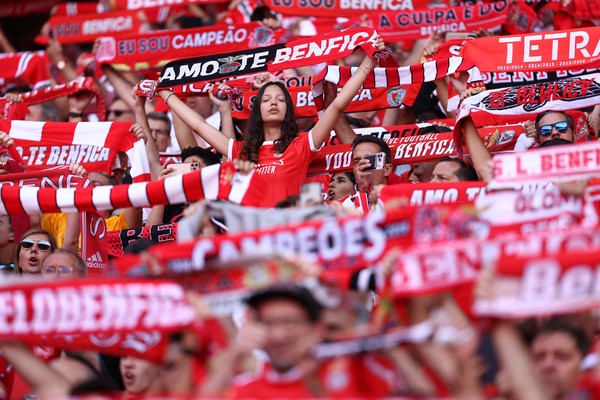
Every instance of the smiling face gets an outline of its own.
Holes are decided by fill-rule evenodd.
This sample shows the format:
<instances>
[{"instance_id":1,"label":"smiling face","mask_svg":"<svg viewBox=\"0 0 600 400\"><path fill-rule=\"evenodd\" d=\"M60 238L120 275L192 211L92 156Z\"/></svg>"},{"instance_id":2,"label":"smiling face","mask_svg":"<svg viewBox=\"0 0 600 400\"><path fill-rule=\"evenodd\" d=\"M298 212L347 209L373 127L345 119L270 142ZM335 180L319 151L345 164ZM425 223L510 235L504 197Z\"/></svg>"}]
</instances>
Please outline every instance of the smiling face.
<instances>
[{"instance_id":1,"label":"smiling face","mask_svg":"<svg viewBox=\"0 0 600 400\"><path fill-rule=\"evenodd\" d=\"M24 240L30 240L36 243L29 249L24 248L22 244L21 245L19 252L19 265L24 275L40 274L43 262L51 253L51 249L44 251L40 250L38 243L40 241L49 241L49 237L45 234L41 233L34 233L25 237L21 240L21 244Z\"/></svg>"},{"instance_id":2,"label":"smiling face","mask_svg":"<svg viewBox=\"0 0 600 400\"><path fill-rule=\"evenodd\" d=\"M263 123L264 124L271 122L282 122L284 119L286 114L287 108L285 100L285 96L281 88L276 85L270 85L265 90L261 99L260 110Z\"/></svg>"}]
</instances>

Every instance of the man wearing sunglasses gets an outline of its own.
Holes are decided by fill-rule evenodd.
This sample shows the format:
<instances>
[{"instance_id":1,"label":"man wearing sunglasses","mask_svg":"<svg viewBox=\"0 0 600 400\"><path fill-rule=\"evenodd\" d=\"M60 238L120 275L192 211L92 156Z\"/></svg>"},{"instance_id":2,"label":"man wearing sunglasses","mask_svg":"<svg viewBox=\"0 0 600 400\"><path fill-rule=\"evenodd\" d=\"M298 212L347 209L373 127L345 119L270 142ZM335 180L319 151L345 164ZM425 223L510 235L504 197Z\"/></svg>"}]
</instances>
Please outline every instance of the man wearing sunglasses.
<instances>
[{"instance_id":1,"label":"man wearing sunglasses","mask_svg":"<svg viewBox=\"0 0 600 400\"><path fill-rule=\"evenodd\" d=\"M549 110L538 114L535 120L535 126L537 135L537 139L541 145L542 144L553 139L563 139L569 142L574 143L575 136L573 130L574 124L573 119L570 115L560 111L553 111Z\"/></svg>"}]
</instances>

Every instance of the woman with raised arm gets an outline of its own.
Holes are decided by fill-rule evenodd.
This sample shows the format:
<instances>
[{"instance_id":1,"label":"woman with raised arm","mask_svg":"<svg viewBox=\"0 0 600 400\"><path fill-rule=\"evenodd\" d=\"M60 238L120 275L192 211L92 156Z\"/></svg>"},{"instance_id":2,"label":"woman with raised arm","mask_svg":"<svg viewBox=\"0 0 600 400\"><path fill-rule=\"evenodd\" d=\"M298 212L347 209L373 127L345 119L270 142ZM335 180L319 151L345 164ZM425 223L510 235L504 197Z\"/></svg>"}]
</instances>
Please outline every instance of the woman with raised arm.
<instances>
[{"instance_id":1,"label":"woman with raised arm","mask_svg":"<svg viewBox=\"0 0 600 400\"><path fill-rule=\"evenodd\" d=\"M255 99L248 121L243 142L231 139L210 125L192 110L171 91L163 90L158 92L168 106L177 115L217 151L232 160L238 158L256 164L256 173L268 175L266 187L262 188L264 194L258 204L252 204L259 207L273 207L276 202L289 196L299 193L301 184L306 176L309 163L329 136L336 122L362 85L367 76L375 66L376 60L366 56L356 72L346 84L338 96L326 110L310 132L299 134L295 119L293 102L285 86L280 82L269 81L262 86ZM384 42L379 37L373 45L378 51L384 48Z\"/></svg>"}]
</instances>

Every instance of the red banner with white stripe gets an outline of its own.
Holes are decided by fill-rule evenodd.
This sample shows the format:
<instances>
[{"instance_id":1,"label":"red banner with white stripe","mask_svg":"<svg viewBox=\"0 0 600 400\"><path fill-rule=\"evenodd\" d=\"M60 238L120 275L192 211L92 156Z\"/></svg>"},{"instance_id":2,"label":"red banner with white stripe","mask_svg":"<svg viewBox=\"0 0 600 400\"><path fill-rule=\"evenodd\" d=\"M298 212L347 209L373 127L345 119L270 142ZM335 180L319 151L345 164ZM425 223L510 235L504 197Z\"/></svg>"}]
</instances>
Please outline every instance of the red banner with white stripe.
<instances>
[{"instance_id":1,"label":"red banner with white stripe","mask_svg":"<svg viewBox=\"0 0 600 400\"><path fill-rule=\"evenodd\" d=\"M487 296L476 299L473 308L475 315L482 317L507 318L523 318L572 313L594 309L600 306L600 284L599 280L600 253L597 248L555 254L550 257L537 257L507 258L496 264Z\"/></svg>"},{"instance_id":2,"label":"red banner with white stripe","mask_svg":"<svg viewBox=\"0 0 600 400\"><path fill-rule=\"evenodd\" d=\"M50 17L48 21L49 27L52 31L55 39L62 44L69 44L90 43L94 42L97 38L108 35L128 35L139 33L143 24L138 11L113 11L111 12L89 14L81 14L66 16L58 15ZM49 44L49 36L37 36L36 43L43 45Z\"/></svg>"},{"instance_id":3,"label":"red banner with white stripe","mask_svg":"<svg viewBox=\"0 0 600 400\"><path fill-rule=\"evenodd\" d=\"M190 327L194 320L194 310L189 304L183 288L178 284L167 280L121 279L117 280L111 279L99 278L94 280L52 281L21 283L14 283L9 286L0 287L0 296L5 304L12 304L4 311L4 323L0 325L0 339L21 339L26 338L30 341L37 335L59 335L103 333L124 333L157 330L164 332Z\"/></svg>"},{"instance_id":4,"label":"red banner with white stripe","mask_svg":"<svg viewBox=\"0 0 600 400\"><path fill-rule=\"evenodd\" d=\"M368 15L367 20L380 34L386 42L392 42L404 40L415 40L430 37L435 31L472 33L482 29L488 30L498 28L507 21L509 5L509 1L501 0L502 1L488 2L474 5L451 7L437 7L433 8L394 12L390 11Z\"/></svg>"},{"instance_id":5,"label":"red banner with white stripe","mask_svg":"<svg viewBox=\"0 0 600 400\"><path fill-rule=\"evenodd\" d=\"M107 35L99 39L99 44L95 59L100 63L108 63L120 70L144 70L160 68L170 61L179 59L230 52L271 45L280 42L286 31L282 29L272 30L257 22L233 26L221 25L199 28L175 30L164 30L140 34L112 36Z\"/></svg>"},{"instance_id":6,"label":"red banner with white stripe","mask_svg":"<svg viewBox=\"0 0 600 400\"><path fill-rule=\"evenodd\" d=\"M54 166L68 165L70 163L78 163L82 165L90 172L95 171L110 172L113 161L118 152L123 152L127 154L132 165L131 174L135 181L149 180L149 167L145 146L142 140L136 142L135 138L129 130L131 122L84 122L74 123L64 122L12 121L0 120L0 130L8 133L15 143L8 151L19 152L14 157L22 160L28 171L38 171Z\"/></svg>"},{"instance_id":7,"label":"red banner with white stripe","mask_svg":"<svg viewBox=\"0 0 600 400\"><path fill-rule=\"evenodd\" d=\"M538 181L560 181L592 178L600 175L600 142L579 143L575 145L554 146L527 152L500 154L493 157L493 169L494 177L488 186L496 188L525 182Z\"/></svg>"},{"instance_id":8,"label":"red banner with white stripe","mask_svg":"<svg viewBox=\"0 0 600 400\"><path fill-rule=\"evenodd\" d=\"M48 70L48 65L44 51L39 51L37 52L29 52L7 53L0 54L0 61L2 64L0 71L1 85L5 86L10 83L17 83L29 85L36 89L50 85L50 76Z\"/></svg>"},{"instance_id":9,"label":"red banner with white stripe","mask_svg":"<svg viewBox=\"0 0 600 400\"><path fill-rule=\"evenodd\" d=\"M600 27L592 27L578 29L505 36L491 36L467 41L461 51L461 56L476 65L483 72L519 71L545 71L596 68L600 66L600 54L597 48L597 44L600 40Z\"/></svg>"}]
</instances>

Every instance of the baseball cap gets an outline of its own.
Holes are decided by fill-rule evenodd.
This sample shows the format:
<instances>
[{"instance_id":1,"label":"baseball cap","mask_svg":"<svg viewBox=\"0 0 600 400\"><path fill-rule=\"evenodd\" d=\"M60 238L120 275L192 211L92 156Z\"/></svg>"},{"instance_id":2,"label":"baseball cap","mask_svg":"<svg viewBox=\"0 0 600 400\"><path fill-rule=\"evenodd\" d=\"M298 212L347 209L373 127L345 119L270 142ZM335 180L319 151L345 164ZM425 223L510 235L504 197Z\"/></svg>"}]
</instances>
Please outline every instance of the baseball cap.
<instances>
[{"instance_id":1,"label":"baseball cap","mask_svg":"<svg viewBox=\"0 0 600 400\"><path fill-rule=\"evenodd\" d=\"M311 321L317 321L320 317L323 306L316 300L308 289L302 286L295 284L276 284L264 289L258 290L246 299L246 303L251 307L255 309L261 305L264 301L275 299L286 299L294 301L303 307L307 312Z\"/></svg>"}]
</instances>

